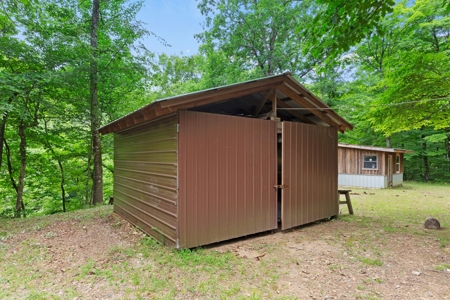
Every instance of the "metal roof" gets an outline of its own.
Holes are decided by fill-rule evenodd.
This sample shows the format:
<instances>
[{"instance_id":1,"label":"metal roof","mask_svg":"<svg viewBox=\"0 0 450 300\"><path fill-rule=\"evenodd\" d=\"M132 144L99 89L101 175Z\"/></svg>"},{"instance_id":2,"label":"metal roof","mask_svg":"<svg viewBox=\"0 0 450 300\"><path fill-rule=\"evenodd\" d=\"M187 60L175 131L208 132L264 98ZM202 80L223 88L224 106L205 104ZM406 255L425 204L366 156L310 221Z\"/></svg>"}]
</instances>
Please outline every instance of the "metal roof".
<instances>
[{"instance_id":1,"label":"metal roof","mask_svg":"<svg viewBox=\"0 0 450 300\"><path fill-rule=\"evenodd\" d=\"M352 130L353 126L302 85L288 72L282 74L209 89L159 100L151 103L100 128L98 132L105 134L116 132L145 123L180 110L189 110L256 118L268 117L273 113L274 103L276 103L276 115L282 120L294 121L335 127L341 132Z\"/></svg>"},{"instance_id":2,"label":"metal roof","mask_svg":"<svg viewBox=\"0 0 450 300\"><path fill-rule=\"evenodd\" d=\"M340 143L339 142L338 147L347 148L349 148L358 149L376 151L385 152L394 152L401 153L411 154L415 153L411 150L395 148L389 148L381 147L369 146L355 145Z\"/></svg>"}]
</instances>

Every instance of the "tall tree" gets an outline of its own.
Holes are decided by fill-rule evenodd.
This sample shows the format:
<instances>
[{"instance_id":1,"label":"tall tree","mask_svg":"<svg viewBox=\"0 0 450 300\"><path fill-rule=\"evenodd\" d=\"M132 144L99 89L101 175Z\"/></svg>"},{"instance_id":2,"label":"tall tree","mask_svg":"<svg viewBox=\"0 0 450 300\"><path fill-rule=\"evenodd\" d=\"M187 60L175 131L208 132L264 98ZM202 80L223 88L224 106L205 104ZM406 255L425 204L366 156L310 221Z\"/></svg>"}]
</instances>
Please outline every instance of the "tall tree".
<instances>
[{"instance_id":1,"label":"tall tree","mask_svg":"<svg viewBox=\"0 0 450 300\"><path fill-rule=\"evenodd\" d=\"M449 17L443 8L442 1L430 0L423 0L413 3L401 2L394 8L394 12L385 17L376 30L360 44L350 57L357 70L355 74L357 80L348 85L355 87L364 78L372 78L359 94L346 94L345 99L365 99L364 105L354 111L360 117L354 120L358 123L355 132L350 133L347 138L355 136L358 131L375 133L372 135L357 135L363 141L372 136L370 144L383 145L379 139L379 135L389 137L395 147L407 146L416 152L406 163L418 174L422 174L420 179L427 181L438 175L433 171L439 169L437 161L449 171L449 161L439 160L445 152L447 135L442 132L448 131L449 88L448 79L450 67L448 60ZM439 176L443 179L442 172ZM415 139L411 144L411 138ZM346 101L348 105L353 104Z\"/></svg>"},{"instance_id":2,"label":"tall tree","mask_svg":"<svg viewBox=\"0 0 450 300\"><path fill-rule=\"evenodd\" d=\"M22 195L27 204L27 212L47 213L61 210L61 203L65 203L68 210L78 207L83 193L83 181L87 187L88 199L93 192L90 159L92 144L92 129L98 129L101 123L106 122L142 105L142 95L145 90L148 59L147 50L141 47L139 39L148 33L135 18L142 4L136 1L129 3L123 0L100 1L97 35L97 51L92 51L90 36L93 7L91 1L61 0L33 1L35 2L6 0L1 2L0 18L2 27L0 31L0 102L2 129L1 144L6 153L2 156L8 164L0 166L0 172L10 176L0 176L0 214L13 215L17 201L10 196L17 193L20 177L24 174L23 187L27 192ZM92 62L97 65L96 79L98 99L97 125L91 123L90 78ZM106 172L106 191L111 192L111 172ZM111 153L109 146L105 152L107 160L104 164L110 169ZM26 162L26 172L21 172L22 161ZM39 102L39 112L32 113ZM104 142L111 143L107 137ZM28 110L25 105L28 98Z\"/></svg>"},{"instance_id":3,"label":"tall tree","mask_svg":"<svg viewBox=\"0 0 450 300\"><path fill-rule=\"evenodd\" d=\"M212 49L223 51L238 69L257 69L260 75L268 76L288 70L302 79L327 59L329 63L336 64L335 59L363 38L391 8L393 1L367 0L355 2L339 0L330 1L266 0L202 0L198 6L206 18L206 31L196 36L199 40L212 46Z\"/></svg>"},{"instance_id":4,"label":"tall tree","mask_svg":"<svg viewBox=\"0 0 450 300\"><path fill-rule=\"evenodd\" d=\"M413 30L411 26L402 26L408 17L405 13L405 4L401 2L393 9L393 12L389 14L379 21L375 30L368 34L363 40L345 60L358 69L357 75L361 76L373 78L372 83L374 84L370 89L362 92L367 96L372 95L369 97L363 97L366 101L367 106L372 105L372 101L382 93L388 87L384 86L378 86L379 81L383 79L384 75L386 60L393 55L396 51L402 47L405 39L410 33ZM357 129L366 132L371 129L372 125L362 118L355 120L358 124ZM391 147L390 134L385 134L385 147ZM370 144L376 142L379 138L375 138Z\"/></svg>"},{"instance_id":5,"label":"tall tree","mask_svg":"<svg viewBox=\"0 0 450 300\"><path fill-rule=\"evenodd\" d=\"M375 127L379 130L388 133L421 128L425 126L431 126L437 129L448 128L450 84L447 79L450 75L450 63L448 59L450 48L448 41L450 34L450 16L443 10L441 1L431 0L416 1L413 7L406 9L405 13L409 16L402 26L409 26L413 28L413 33L403 43L402 47L393 53L385 62L385 72L383 80L378 85L386 87L372 110L372 120L377 123Z\"/></svg>"},{"instance_id":6,"label":"tall tree","mask_svg":"<svg viewBox=\"0 0 450 300\"><path fill-rule=\"evenodd\" d=\"M311 51L317 56L325 54L328 61L335 59L355 45L373 31L383 32L383 28L380 25L384 16L391 12L395 2L392 0L363 0L359 1L337 0L317 0L315 1L320 8L314 16L313 20L304 27L299 27L297 31L304 32L311 36L308 40L306 50Z\"/></svg>"},{"instance_id":7,"label":"tall tree","mask_svg":"<svg viewBox=\"0 0 450 300\"><path fill-rule=\"evenodd\" d=\"M100 126L100 112L98 100L97 81L98 83L98 66L97 62L98 58L98 26L100 11L100 0L93 0L92 7L90 41L91 50L92 52L90 62L90 105L92 144L92 150L94 159L93 166L93 191L92 195L93 205L103 202L103 181L102 162L101 143L100 136L98 129Z\"/></svg>"},{"instance_id":8,"label":"tall tree","mask_svg":"<svg viewBox=\"0 0 450 300\"><path fill-rule=\"evenodd\" d=\"M236 67L249 70L257 69L261 75L268 76L288 70L302 78L306 75L318 64L324 59L320 55L314 56L306 52L302 52L304 45L309 36L298 33L297 28L305 26L312 21L313 17L310 11L315 11L316 7L312 2L288 0L284 1L260 0L255 1L245 0L220 0L216 1L202 0L199 5L200 10L206 17L206 31L196 36L200 41L212 45L211 50L222 50Z\"/></svg>"}]
</instances>

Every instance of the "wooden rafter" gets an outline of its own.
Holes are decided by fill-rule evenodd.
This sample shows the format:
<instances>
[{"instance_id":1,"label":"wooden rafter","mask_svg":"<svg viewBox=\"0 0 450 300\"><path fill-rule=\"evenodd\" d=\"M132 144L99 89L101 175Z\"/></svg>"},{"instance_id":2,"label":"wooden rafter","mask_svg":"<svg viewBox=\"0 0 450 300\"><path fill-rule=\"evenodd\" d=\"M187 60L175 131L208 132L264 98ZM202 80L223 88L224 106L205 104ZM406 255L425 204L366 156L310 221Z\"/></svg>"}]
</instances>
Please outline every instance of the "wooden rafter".
<instances>
[{"instance_id":1,"label":"wooden rafter","mask_svg":"<svg viewBox=\"0 0 450 300\"><path fill-rule=\"evenodd\" d=\"M332 126L337 128L340 132L344 132L344 130L340 127L342 126L334 121L329 117L319 108L313 105L302 97L297 94L296 92L286 85L283 84L278 87L278 91L279 90L284 94L305 108L309 109L313 114Z\"/></svg>"},{"instance_id":2,"label":"wooden rafter","mask_svg":"<svg viewBox=\"0 0 450 300\"><path fill-rule=\"evenodd\" d=\"M287 110L285 111L303 122L309 124L315 124L315 123L297 111L293 110ZM278 101L277 104L280 108L290 108L292 107L283 101Z\"/></svg>"},{"instance_id":3,"label":"wooden rafter","mask_svg":"<svg viewBox=\"0 0 450 300\"><path fill-rule=\"evenodd\" d=\"M279 75L202 91L161 100L150 104L136 111L106 125L99 129L100 134L106 134L123 130L178 111L221 102L245 97L259 92L263 97L262 102L258 101L256 109L252 109L250 106L242 105L237 101L236 107L240 107L250 115L257 116L261 116L261 112L269 99L270 98L272 102L272 112L276 112L276 107L285 108L292 108L289 104L285 103L286 99L275 99L277 93L274 91L278 90L290 99L299 104L311 113L330 125L337 128L342 132L348 129L353 129L353 126L335 112L292 77L290 73L285 73ZM303 122L311 124L315 124L315 122L309 119L305 115L294 110L286 110L287 112ZM254 97L250 102L255 103Z\"/></svg>"},{"instance_id":4,"label":"wooden rafter","mask_svg":"<svg viewBox=\"0 0 450 300\"><path fill-rule=\"evenodd\" d=\"M240 101L234 101L233 100L232 105L238 106L237 107L248 113L248 115L252 115L252 111L248 107L241 104ZM248 101L252 103L254 101L251 97L247 96L245 96L241 98L243 98Z\"/></svg>"},{"instance_id":5,"label":"wooden rafter","mask_svg":"<svg viewBox=\"0 0 450 300\"><path fill-rule=\"evenodd\" d=\"M300 97L307 97L309 101L311 101L315 106L326 109L324 113L330 116L334 120L340 120L342 123L340 127L339 126L340 130L350 129L351 130L353 129L353 125L352 125L340 116L321 100L316 96L310 92L302 85L298 82L290 75L287 75L285 83L292 87L295 86Z\"/></svg>"},{"instance_id":6,"label":"wooden rafter","mask_svg":"<svg viewBox=\"0 0 450 300\"><path fill-rule=\"evenodd\" d=\"M258 116L261 110L264 106L273 91L271 90L266 90L264 94L263 95L263 99L253 113L253 116Z\"/></svg>"},{"instance_id":7,"label":"wooden rafter","mask_svg":"<svg viewBox=\"0 0 450 300\"><path fill-rule=\"evenodd\" d=\"M202 105L227 99L237 98L238 97L258 92L263 89L272 88L278 85L283 82L283 78L278 78L274 77L269 79L265 81L264 80L247 83L241 86L237 85L229 86L210 91L201 92L178 97L177 99L173 99L169 101L161 101L161 107L164 108L169 107L198 106L197 103Z\"/></svg>"},{"instance_id":8,"label":"wooden rafter","mask_svg":"<svg viewBox=\"0 0 450 300\"><path fill-rule=\"evenodd\" d=\"M240 97L261 91L265 89L270 89L281 84L284 80L286 76L275 76L273 77L256 80L244 83L227 86L209 90L183 95L162 101L158 101L148 105L134 112L99 129L100 134L105 134L126 128L127 127L135 126L157 117L166 115L181 109L186 109L207 104ZM134 118L140 114L144 114L144 118Z\"/></svg>"}]
</instances>

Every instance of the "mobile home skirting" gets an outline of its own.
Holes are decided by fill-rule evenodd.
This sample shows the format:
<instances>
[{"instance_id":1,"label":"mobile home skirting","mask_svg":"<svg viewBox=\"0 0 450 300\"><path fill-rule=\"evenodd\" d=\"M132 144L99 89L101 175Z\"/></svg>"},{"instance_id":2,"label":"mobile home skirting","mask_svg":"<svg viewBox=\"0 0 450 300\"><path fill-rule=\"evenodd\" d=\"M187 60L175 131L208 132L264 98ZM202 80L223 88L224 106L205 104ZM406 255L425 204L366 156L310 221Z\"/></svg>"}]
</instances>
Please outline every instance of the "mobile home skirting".
<instances>
[{"instance_id":1,"label":"mobile home skirting","mask_svg":"<svg viewBox=\"0 0 450 300\"><path fill-rule=\"evenodd\" d=\"M388 181L388 177L379 175L371 175L349 174L338 174L338 185L341 186L357 187L368 188L389 188ZM393 186L401 186L403 183L403 174L393 174Z\"/></svg>"}]
</instances>

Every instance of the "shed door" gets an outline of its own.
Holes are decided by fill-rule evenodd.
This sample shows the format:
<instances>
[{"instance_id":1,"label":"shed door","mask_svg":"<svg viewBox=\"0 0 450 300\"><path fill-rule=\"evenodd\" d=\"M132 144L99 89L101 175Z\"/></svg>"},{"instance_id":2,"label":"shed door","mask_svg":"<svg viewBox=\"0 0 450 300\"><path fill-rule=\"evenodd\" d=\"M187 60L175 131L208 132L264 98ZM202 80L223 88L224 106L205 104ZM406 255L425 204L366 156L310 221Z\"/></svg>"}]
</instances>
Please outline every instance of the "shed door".
<instances>
[{"instance_id":1,"label":"shed door","mask_svg":"<svg viewBox=\"0 0 450 300\"><path fill-rule=\"evenodd\" d=\"M388 187L391 187L393 184L393 157L392 155L388 155L388 168L387 166L388 172Z\"/></svg>"},{"instance_id":2,"label":"shed door","mask_svg":"<svg viewBox=\"0 0 450 300\"><path fill-rule=\"evenodd\" d=\"M282 190L281 219L283 230L329 217L334 216L338 214L337 190L338 178L337 149L337 130L333 127L328 127L289 122L282 122L282 182L284 186Z\"/></svg>"},{"instance_id":3,"label":"shed door","mask_svg":"<svg viewBox=\"0 0 450 300\"><path fill-rule=\"evenodd\" d=\"M273 121L189 111L179 111L179 141L178 148L179 174L178 227L179 247L193 247L230 239L277 228L277 210L276 191L274 187L277 183L277 123Z\"/></svg>"}]
</instances>

